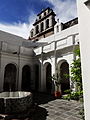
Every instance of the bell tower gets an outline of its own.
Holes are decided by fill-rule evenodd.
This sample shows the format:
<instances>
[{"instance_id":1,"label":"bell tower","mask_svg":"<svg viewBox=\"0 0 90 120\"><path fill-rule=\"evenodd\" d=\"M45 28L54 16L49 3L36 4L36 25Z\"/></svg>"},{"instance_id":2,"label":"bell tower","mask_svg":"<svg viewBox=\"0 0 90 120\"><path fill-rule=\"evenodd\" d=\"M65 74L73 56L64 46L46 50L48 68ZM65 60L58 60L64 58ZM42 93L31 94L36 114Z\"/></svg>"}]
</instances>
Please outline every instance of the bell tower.
<instances>
[{"instance_id":1,"label":"bell tower","mask_svg":"<svg viewBox=\"0 0 90 120\"><path fill-rule=\"evenodd\" d=\"M41 39L42 38L48 37L49 35L54 34L54 25L56 24L55 17L56 15L53 11L53 10L48 7L49 8L47 8L43 10L38 14L36 19L33 25L34 27L32 30L31 28L30 35L29 39L35 41L37 41Z\"/></svg>"}]
</instances>

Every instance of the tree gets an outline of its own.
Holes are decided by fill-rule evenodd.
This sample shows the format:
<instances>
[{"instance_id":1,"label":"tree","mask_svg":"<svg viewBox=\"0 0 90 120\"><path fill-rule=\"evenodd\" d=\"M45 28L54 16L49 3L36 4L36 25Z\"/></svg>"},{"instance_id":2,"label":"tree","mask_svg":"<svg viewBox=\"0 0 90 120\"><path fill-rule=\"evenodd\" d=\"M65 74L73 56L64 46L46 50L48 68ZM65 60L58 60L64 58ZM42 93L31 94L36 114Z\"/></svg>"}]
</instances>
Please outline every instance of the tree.
<instances>
[{"instance_id":1,"label":"tree","mask_svg":"<svg viewBox=\"0 0 90 120\"><path fill-rule=\"evenodd\" d=\"M56 67L56 71L54 75L53 73L52 80L54 81L55 85L55 93L54 91L55 97L61 97L61 83L60 70L59 72L58 67Z\"/></svg>"},{"instance_id":2,"label":"tree","mask_svg":"<svg viewBox=\"0 0 90 120\"><path fill-rule=\"evenodd\" d=\"M77 91L81 91L82 89L82 80L81 67L81 63L80 52L80 48L78 47L76 47L75 52L76 58L71 65L71 79L75 84L76 82L76 89Z\"/></svg>"}]
</instances>

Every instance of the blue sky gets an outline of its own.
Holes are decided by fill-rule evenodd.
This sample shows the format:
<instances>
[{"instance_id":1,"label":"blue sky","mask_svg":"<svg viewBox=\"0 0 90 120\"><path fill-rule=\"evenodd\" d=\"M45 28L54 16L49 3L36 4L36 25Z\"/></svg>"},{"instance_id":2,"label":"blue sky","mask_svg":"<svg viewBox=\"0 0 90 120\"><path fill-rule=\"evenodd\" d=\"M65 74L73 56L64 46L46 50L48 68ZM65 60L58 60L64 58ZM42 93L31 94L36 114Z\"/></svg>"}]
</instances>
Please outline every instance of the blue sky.
<instances>
[{"instance_id":1,"label":"blue sky","mask_svg":"<svg viewBox=\"0 0 90 120\"><path fill-rule=\"evenodd\" d=\"M6 31L10 33L18 35L25 38L28 38L29 33L32 26L32 24L35 20L36 16L41 10L45 8L50 7L54 10L57 16L57 18L59 18L62 22L66 22L76 17L77 17L76 4L76 0L0 0L0 30Z\"/></svg>"},{"instance_id":2,"label":"blue sky","mask_svg":"<svg viewBox=\"0 0 90 120\"><path fill-rule=\"evenodd\" d=\"M0 0L0 22L5 23L10 23L10 24L22 22L20 23L29 23L30 21L29 22L29 17L32 13L32 11L36 14L41 11L42 8L45 8L49 6L52 7L52 5L46 1L43 2L42 0L37 1L39 0Z\"/></svg>"}]
</instances>

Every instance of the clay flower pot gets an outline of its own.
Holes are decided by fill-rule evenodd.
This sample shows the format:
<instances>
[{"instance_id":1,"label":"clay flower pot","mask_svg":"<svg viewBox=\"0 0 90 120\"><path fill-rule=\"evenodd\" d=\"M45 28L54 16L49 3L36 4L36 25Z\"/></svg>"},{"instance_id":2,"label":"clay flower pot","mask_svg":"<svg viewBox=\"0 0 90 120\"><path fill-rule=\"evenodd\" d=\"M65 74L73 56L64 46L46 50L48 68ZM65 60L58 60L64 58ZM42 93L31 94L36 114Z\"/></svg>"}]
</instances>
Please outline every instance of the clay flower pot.
<instances>
[{"instance_id":1,"label":"clay flower pot","mask_svg":"<svg viewBox=\"0 0 90 120\"><path fill-rule=\"evenodd\" d=\"M60 98L62 94L61 93L60 91L55 91L54 95L56 99L57 98Z\"/></svg>"},{"instance_id":2,"label":"clay flower pot","mask_svg":"<svg viewBox=\"0 0 90 120\"><path fill-rule=\"evenodd\" d=\"M54 95L56 98L60 98L62 96L61 91L61 86L59 85L55 87L55 90Z\"/></svg>"}]
</instances>

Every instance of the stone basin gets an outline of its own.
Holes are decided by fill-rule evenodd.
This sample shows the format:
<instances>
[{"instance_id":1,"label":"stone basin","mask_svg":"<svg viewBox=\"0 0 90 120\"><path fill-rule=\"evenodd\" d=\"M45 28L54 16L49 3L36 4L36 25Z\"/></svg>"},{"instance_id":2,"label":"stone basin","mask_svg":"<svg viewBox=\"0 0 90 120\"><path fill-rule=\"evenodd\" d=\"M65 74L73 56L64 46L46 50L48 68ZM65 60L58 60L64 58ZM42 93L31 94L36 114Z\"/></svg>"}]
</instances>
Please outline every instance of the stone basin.
<instances>
[{"instance_id":1,"label":"stone basin","mask_svg":"<svg viewBox=\"0 0 90 120\"><path fill-rule=\"evenodd\" d=\"M32 105L32 93L30 92L17 91L15 92L4 92L0 93L0 113L10 114L15 113L21 113L28 110Z\"/></svg>"}]
</instances>

